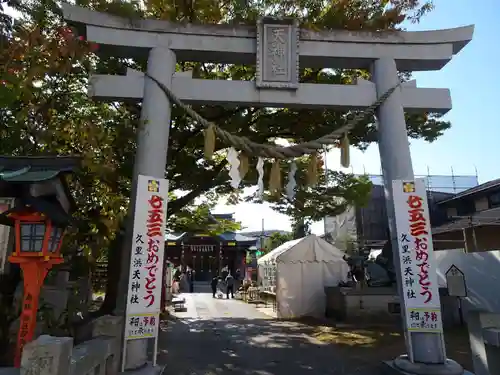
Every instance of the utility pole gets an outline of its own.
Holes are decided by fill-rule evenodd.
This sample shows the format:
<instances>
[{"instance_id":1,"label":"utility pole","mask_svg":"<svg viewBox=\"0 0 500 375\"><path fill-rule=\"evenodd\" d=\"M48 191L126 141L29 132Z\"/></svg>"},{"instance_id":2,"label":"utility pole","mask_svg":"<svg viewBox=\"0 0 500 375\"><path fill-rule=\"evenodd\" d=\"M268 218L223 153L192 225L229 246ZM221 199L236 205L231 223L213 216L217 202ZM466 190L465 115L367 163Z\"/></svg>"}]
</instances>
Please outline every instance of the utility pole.
<instances>
[{"instance_id":1,"label":"utility pole","mask_svg":"<svg viewBox=\"0 0 500 375\"><path fill-rule=\"evenodd\" d=\"M265 235L264 226L264 218L262 218L261 221L261 227L260 244L260 249L259 249L261 252L263 248L264 250L264 239Z\"/></svg>"}]
</instances>

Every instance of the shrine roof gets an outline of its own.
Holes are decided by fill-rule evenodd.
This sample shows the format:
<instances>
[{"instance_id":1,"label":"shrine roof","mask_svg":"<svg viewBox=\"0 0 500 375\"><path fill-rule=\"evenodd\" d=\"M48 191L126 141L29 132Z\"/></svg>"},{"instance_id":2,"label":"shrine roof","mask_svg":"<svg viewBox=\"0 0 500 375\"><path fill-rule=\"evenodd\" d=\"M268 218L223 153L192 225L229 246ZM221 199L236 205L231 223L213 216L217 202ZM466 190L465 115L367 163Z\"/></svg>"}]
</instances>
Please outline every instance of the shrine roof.
<instances>
[{"instance_id":1,"label":"shrine roof","mask_svg":"<svg viewBox=\"0 0 500 375\"><path fill-rule=\"evenodd\" d=\"M449 202L469 196L482 193L486 193L493 189L500 189L500 179L495 179L473 187L463 191L447 199L438 202L438 204L441 204Z\"/></svg>"},{"instance_id":2,"label":"shrine roof","mask_svg":"<svg viewBox=\"0 0 500 375\"><path fill-rule=\"evenodd\" d=\"M232 232L227 232L219 235L219 237L220 237L227 241L246 242L250 242L254 243L257 239L258 238L244 236L238 233Z\"/></svg>"},{"instance_id":3,"label":"shrine roof","mask_svg":"<svg viewBox=\"0 0 500 375\"><path fill-rule=\"evenodd\" d=\"M64 210L55 197L42 199L35 197L23 197L18 203L17 205L0 214L0 224L14 227L15 221L10 215L12 213L25 212L27 206L34 211L42 213L49 217L54 225L63 227L74 224L74 221L71 215Z\"/></svg>"},{"instance_id":4,"label":"shrine roof","mask_svg":"<svg viewBox=\"0 0 500 375\"><path fill-rule=\"evenodd\" d=\"M458 231L462 231L464 229L472 227L489 226L496 226L500 225L500 207L477 212L468 217L466 217L432 228L432 234L434 235Z\"/></svg>"},{"instance_id":5,"label":"shrine roof","mask_svg":"<svg viewBox=\"0 0 500 375\"><path fill-rule=\"evenodd\" d=\"M180 233L167 233L165 236L165 241L176 241L182 239L187 233L188 232L184 232Z\"/></svg>"},{"instance_id":6,"label":"shrine roof","mask_svg":"<svg viewBox=\"0 0 500 375\"><path fill-rule=\"evenodd\" d=\"M223 241L232 241L242 243L247 243L254 244L257 240L257 238L249 237L233 232L225 232L212 237L217 237ZM194 233L184 232L182 233L167 233L165 236L165 241L179 241L192 235Z\"/></svg>"},{"instance_id":7,"label":"shrine roof","mask_svg":"<svg viewBox=\"0 0 500 375\"><path fill-rule=\"evenodd\" d=\"M54 178L61 174L69 173L75 170L80 164L80 158L75 156L63 157L48 156L32 157L4 156L0 156L0 179L7 182L18 183L40 182L49 180Z\"/></svg>"}]
</instances>

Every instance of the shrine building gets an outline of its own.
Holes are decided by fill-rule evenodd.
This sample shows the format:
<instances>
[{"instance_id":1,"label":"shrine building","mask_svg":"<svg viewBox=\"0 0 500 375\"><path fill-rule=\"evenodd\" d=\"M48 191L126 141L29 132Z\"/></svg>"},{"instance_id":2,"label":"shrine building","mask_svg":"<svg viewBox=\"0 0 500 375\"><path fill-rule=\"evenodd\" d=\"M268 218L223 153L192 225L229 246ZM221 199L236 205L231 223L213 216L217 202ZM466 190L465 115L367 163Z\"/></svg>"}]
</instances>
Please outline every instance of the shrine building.
<instances>
[{"instance_id":1,"label":"shrine building","mask_svg":"<svg viewBox=\"0 0 500 375\"><path fill-rule=\"evenodd\" d=\"M211 235L206 232L185 232L181 233L167 233L165 240L165 258L176 267L180 266L194 268L196 281L206 281L211 280L214 276L220 274L224 268L233 274L240 268L241 275L245 275L246 271L246 265L247 253L257 251L256 246L257 238L249 237L233 232L227 232L216 235ZM212 213L209 218L216 221L218 219L233 220L232 214L217 215Z\"/></svg>"}]
</instances>

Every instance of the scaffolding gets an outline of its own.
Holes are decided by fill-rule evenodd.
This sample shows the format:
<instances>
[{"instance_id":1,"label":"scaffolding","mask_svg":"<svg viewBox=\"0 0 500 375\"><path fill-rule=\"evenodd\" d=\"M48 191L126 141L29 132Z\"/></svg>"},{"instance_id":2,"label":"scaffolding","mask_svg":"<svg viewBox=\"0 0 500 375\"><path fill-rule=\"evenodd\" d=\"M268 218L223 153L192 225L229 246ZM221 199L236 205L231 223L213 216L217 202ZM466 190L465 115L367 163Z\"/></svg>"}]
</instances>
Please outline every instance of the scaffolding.
<instances>
[{"instance_id":1,"label":"scaffolding","mask_svg":"<svg viewBox=\"0 0 500 375\"><path fill-rule=\"evenodd\" d=\"M372 195L367 206L349 210L335 217L325 217L324 221L326 237L334 239L348 237L359 245L382 244L385 242L387 224L387 218L384 189L383 190L384 181L382 175L376 175L364 174L359 176L365 176L372 182L373 186ZM441 221L444 214L435 204L436 202L450 198L454 195L479 185L477 173L474 175L454 175L452 170L452 175L430 175L432 174L414 176L417 178L424 178L427 190L431 217Z\"/></svg>"},{"instance_id":2,"label":"scaffolding","mask_svg":"<svg viewBox=\"0 0 500 375\"><path fill-rule=\"evenodd\" d=\"M439 192L452 194L456 194L479 185L477 173L476 175L432 175L429 174L425 175L416 175L415 178L424 178L426 187L429 192ZM374 185L384 185L383 175L363 175L369 178ZM361 177L362 175L357 175Z\"/></svg>"}]
</instances>

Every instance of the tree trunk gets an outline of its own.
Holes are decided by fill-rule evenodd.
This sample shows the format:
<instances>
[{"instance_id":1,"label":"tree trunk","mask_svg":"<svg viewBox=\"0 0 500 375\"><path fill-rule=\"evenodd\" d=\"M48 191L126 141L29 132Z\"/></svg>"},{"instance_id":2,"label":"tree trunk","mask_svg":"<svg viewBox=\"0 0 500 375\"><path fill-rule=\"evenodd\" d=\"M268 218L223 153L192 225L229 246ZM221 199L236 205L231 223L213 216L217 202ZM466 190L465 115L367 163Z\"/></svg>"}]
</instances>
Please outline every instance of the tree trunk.
<instances>
[{"instance_id":1,"label":"tree trunk","mask_svg":"<svg viewBox=\"0 0 500 375\"><path fill-rule=\"evenodd\" d=\"M122 245L124 238L124 233L120 231L110 245L108 253L107 270L107 276L104 301L99 311L100 315L112 314L116 307L116 303L118 292L118 286L120 278L121 264L120 257L121 259Z\"/></svg>"},{"instance_id":2,"label":"tree trunk","mask_svg":"<svg viewBox=\"0 0 500 375\"><path fill-rule=\"evenodd\" d=\"M308 235L308 226L304 219L298 219L297 221L293 223L293 239L299 239L304 237Z\"/></svg>"}]
</instances>

